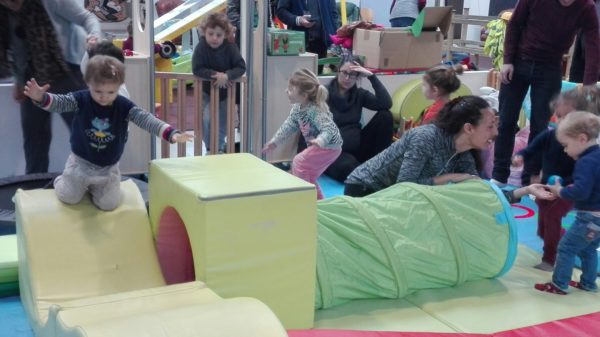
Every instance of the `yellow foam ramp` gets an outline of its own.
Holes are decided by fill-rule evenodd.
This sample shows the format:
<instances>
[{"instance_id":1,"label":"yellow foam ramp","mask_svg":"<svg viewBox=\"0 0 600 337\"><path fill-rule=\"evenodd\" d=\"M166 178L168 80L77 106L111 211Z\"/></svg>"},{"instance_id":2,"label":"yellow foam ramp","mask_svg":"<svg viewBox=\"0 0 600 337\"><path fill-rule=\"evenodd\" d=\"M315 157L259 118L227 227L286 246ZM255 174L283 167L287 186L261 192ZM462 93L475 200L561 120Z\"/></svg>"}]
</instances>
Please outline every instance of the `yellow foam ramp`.
<instances>
[{"instance_id":1,"label":"yellow foam ramp","mask_svg":"<svg viewBox=\"0 0 600 337\"><path fill-rule=\"evenodd\" d=\"M219 295L226 298L240 296L254 297L266 303L288 329L305 329L313 326L316 270L316 193L313 185L281 170L250 154L225 154L211 156L156 160L151 162L149 183L150 219L156 234L161 238L161 220L165 211L174 209L184 223L191 246L196 279L204 282Z\"/></svg>"},{"instance_id":2,"label":"yellow foam ramp","mask_svg":"<svg viewBox=\"0 0 600 337\"><path fill-rule=\"evenodd\" d=\"M16 194L16 211L21 299L30 322L37 337L82 337L109 336L113 337L146 336L166 337L219 336L286 336L285 331L272 312L263 303L251 298L222 299L200 282L195 282L166 286L159 267L144 202L134 182L126 181L121 184L123 204L111 212L99 211L88 199L75 206L66 205L57 200L53 190L19 190Z\"/></svg>"}]
</instances>

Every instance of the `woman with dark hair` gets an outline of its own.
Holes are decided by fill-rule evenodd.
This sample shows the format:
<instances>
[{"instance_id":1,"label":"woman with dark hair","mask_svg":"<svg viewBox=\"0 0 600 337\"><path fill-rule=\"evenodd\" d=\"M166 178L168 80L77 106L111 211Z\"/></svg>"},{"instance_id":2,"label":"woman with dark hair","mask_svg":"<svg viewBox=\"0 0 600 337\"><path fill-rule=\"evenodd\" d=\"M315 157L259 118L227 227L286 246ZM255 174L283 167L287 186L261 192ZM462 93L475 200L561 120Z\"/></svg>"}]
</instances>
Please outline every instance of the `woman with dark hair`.
<instances>
[{"instance_id":1,"label":"woman with dark hair","mask_svg":"<svg viewBox=\"0 0 600 337\"><path fill-rule=\"evenodd\" d=\"M494 112L485 100L476 96L464 96L455 99L446 104L439 114L437 119L434 123L412 129L399 140L382 152L354 170L345 181L345 195L362 197L401 182L410 182L428 185L441 185L450 182L458 182L478 176L478 151L487 148L497 135L497 122Z\"/></svg>"},{"instance_id":2,"label":"woman with dark hair","mask_svg":"<svg viewBox=\"0 0 600 337\"><path fill-rule=\"evenodd\" d=\"M373 73L363 67L358 57L353 56L343 59L340 63L337 75L327 86L329 95L327 102L333 115L334 121L340 130L343 141L342 152L335 162L324 172L333 179L343 182L354 169L388 147L392 143L393 129L393 117L389 110L392 105L392 99L383 85ZM363 107L377 112L366 125L362 125L363 115ZM356 86L362 77L366 77L370 82L374 92Z\"/></svg>"}]
</instances>

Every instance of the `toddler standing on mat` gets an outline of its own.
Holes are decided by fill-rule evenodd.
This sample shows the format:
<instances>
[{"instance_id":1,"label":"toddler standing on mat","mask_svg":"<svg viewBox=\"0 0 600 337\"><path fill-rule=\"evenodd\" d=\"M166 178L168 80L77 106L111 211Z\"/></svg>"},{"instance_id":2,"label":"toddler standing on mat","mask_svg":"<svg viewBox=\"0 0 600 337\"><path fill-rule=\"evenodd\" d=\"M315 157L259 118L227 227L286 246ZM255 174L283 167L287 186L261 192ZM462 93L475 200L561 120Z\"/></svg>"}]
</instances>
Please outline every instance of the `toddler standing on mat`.
<instances>
[{"instance_id":1,"label":"toddler standing on mat","mask_svg":"<svg viewBox=\"0 0 600 337\"><path fill-rule=\"evenodd\" d=\"M551 191L561 198L573 201L577 212L575 221L560 240L558 248L558 253L551 282L536 284L535 289L546 292L563 295L567 294L568 287L571 286L582 290L596 292L598 288L596 282L598 263L597 249L600 244L600 148L596 141L600 132L600 117L588 112L577 111L569 114L559 123L556 134L558 140L563 146L566 153L576 161L573 176L573 184L563 188L558 181L549 187ZM571 280L576 256L580 257L582 273L579 282Z\"/></svg>"},{"instance_id":2,"label":"toddler standing on mat","mask_svg":"<svg viewBox=\"0 0 600 337\"><path fill-rule=\"evenodd\" d=\"M551 128L537 135L527 147L516 154L512 161L512 166L522 166L526 160L530 163L532 176L530 180L535 181L541 169L541 184L548 184L548 178L554 175L562 177L565 186L572 183L572 177L575 161L565 153L563 147L556 138L555 128ZM551 200L535 199L538 209L538 224L537 235L544 240L542 262L534 267L546 271L552 271L555 263L558 243L560 239L562 230L562 220L573 207L572 201L561 198ZM578 110L582 110L598 113L597 103L599 98L596 90L587 93L582 90L575 89L563 92L550 104L559 122L569 113Z\"/></svg>"},{"instance_id":3,"label":"toddler standing on mat","mask_svg":"<svg viewBox=\"0 0 600 337\"><path fill-rule=\"evenodd\" d=\"M290 114L273 137L263 148L263 153L269 152L299 130L304 138L308 147L295 156L292 163L292 174L316 185L318 200L323 198L322 192L316 180L341 153L342 139L338 128L334 122L326 102L328 93L326 88L320 84L315 74L306 68L294 72L288 82L288 87L286 91L292 107Z\"/></svg>"}]
</instances>

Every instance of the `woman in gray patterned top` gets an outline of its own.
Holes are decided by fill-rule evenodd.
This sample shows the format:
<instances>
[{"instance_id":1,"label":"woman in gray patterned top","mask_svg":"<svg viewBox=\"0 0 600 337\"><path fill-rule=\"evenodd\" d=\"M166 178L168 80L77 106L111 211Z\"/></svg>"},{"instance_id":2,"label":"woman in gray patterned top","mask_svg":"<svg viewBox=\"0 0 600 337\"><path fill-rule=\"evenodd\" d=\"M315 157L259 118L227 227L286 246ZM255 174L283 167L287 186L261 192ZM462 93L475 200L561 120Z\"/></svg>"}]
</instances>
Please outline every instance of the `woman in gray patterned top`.
<instances>
[{"instance_id":1,"label":"woman in gray patterned top","mask_svg":"<svg viewBox=\"0 0 600 337\"><path fill-rule=\"evenodd\" d=\"M435 123L426 125L410 130L399 140L376 156L355 169L348 177L345 183L345 195L361 197L383 189L400 182L411 182L428 185L441 185L450 182L458 182L479 176L476 161L477 151L487 148L497 135L497 122L493 111L485 100L476 96L463 96L451 101L441 110Z\"/></svg>"}]
</instances>

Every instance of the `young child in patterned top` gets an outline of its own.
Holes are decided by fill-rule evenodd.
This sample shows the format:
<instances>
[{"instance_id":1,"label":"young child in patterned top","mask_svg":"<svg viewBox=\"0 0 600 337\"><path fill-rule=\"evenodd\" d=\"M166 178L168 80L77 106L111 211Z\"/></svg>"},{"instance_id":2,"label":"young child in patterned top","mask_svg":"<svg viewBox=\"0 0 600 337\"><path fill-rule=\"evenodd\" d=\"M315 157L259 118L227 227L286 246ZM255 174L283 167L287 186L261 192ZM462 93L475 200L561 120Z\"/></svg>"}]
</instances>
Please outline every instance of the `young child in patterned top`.
<instances>
[{"instance_id":1,"label":"young child in patterned top","mask_svg":"<svg viewBox=\"0 0 600 337\"><path fill-rule=\"evenodd\" d=\"M71 153L68 158L63 173L53 182L57 196L62 202L69 204L78 204L89 190L92 201L99 209L107 211L115 209L121 202L119 161L123 153L128 134L128 124L130 120L141 128L172 143L190 141L194 136L180 132L168 124L158 119L118 93L119 88L124 82L125 71L123 63L111 56L99 55L90 58L84 77L89 89L74 92L64 95L47 94L50 85L39 86L35 79L31 78L25 85L24 94L46 111L61 113L75 110L75 115L71 128Z\"/></svg>"},{"instance_id":2,"label":"young child in patterned top","mask_svg":"<svg viewBox=\"0 0 600 337\"><path fill-rule=\"evenodd\" d=\"M295 156L292 163L292 174L314 184L317 190L317 198L322 200L323 196L321 190L316 180L341 153L342 139L338 128L334 122L333 117L326 102L328 93L326 88L320 84L315 74L306 68L294 72L289 80L288 87L286 91L292 107L290 114L273 137L263 148L263 153L271 152L277 145L282 143L291 135L300 130L308 146L307 148Z\"/></svg>"}]
</instances>

